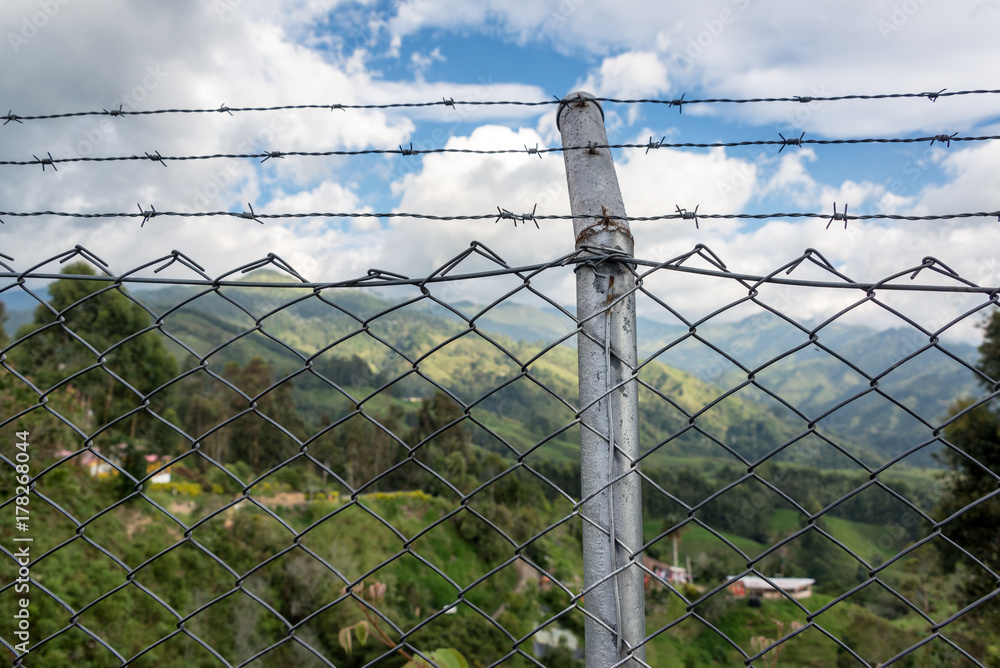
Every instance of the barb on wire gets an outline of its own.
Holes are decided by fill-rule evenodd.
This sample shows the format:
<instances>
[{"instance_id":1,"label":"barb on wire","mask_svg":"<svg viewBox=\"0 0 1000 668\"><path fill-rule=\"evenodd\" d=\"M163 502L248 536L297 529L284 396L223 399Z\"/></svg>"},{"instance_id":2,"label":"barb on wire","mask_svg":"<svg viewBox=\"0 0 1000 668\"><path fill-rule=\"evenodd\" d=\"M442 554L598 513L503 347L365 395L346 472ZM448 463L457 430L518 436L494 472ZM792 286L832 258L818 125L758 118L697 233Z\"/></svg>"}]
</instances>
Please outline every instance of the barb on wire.
<instances>
[{"instance_id":1,"label":"barb on wire","mask_svg":"<svg viewBox=\"0 0 1000 668\"><path fill-rule=\"evenodd\" d=\"M51 153L47 153L48 158L39 159L38 157L32 154L35 160L32 164L41 164L44 173L46 165L52 166L54 171L58 171L55 165L55 161L52 156Z\"/></svg>"},{"instance_id":2,"label":"barb on wire","mask_svg":"<svg viewBox=\"0 0 1000 668\"><path fill-rule=\"evenodd\" d=\"M142 220L140 227L144 227L145 223L160 214L156 211L154 206L151 205L149 211L144 211L141 206L137 203Z\"/></svg>"},{"instance_id":3,"label":"barb on wire","mask_svg":"<svg viewBox=\"0 0 1000 668\"><path fill-rule=\"evenodd\" d=\"M155 151L155 153L151 154L147 152L145 154L147 159L151 160L149 161L159 162L162 166L167 167L167 165L164 161L159 151Z\"/></svg>"},{"instance_id":4,"label":"barb on wire","mask_svg":"<svg viewBox=\"0 0 1000 668\"><path fill-rule=\"evenodd\" d=\"M785 138L780 132L779 135L783 141L780 149L779 147L779 153L783 151L786 146L796 146L801 147L803 140L805 132L803 131L799 138Z\"/></svg>"},{"instance_id":5,"label":"barb on wire","mask_svg":"<svg viewBox=\"0 0 1000 668\"><path fill-rule=\"evenodd\" d=\"M17 116L12 113L12 110L9 110L8 114L2 118L6 119L5 120L4 125L6 125L13 121L19 124L23 124L23 121Z\"/></svg>"},{"instance_id":6,"label":"barb on wire","mask_svg":"<svg viewBox=\"0 0 1000 668\"><path fill-rule=\"evenodd\" d=\"M443 98L443 101L442 99L444 105L452 108L453 110L455 107L455 103L454 98Z\"/></svg>"},{"instance_id":7,"label":"barb on wire","mask_svg":"<svg viewBox=\"0 0 1000 668\"><path fill-rule=\"evenodd\" d=\"M405 150L400 144L399 149L399 153L404 156L410 156L414 154L413 145L411 141L409 148Z\"/></svg>"},{"instance_id":8,"label":"barb on wire","mask_svg":"<svg viewBox=\"0 0 1000 668\"><path fill-rule=\"evenodd\" d=\"M941 90L935 93L925 93L924 95L932 102L936 102L939 96L945 92L946 88L942 88Z\"/></svg>"},{"instance_id":9,"label":"barb on wire","mask_svg":"<svg viewBox=\"0 0 1000 668\"><path fill-rule=\"evenodd\" d=\"M541 160L542 156L539 150L537 142L535 148L530 148L524 145L526 153L530 156L531 155L537 155Z\"/></svg>"},{"instance_id":10,"label":"barb on wire","mask_svg":"<svg viewBox=\"0 0 1000 668\"><path fill-rule=\"evenodd\" d=\"M665 135L660 140L654 143L651 135L647 144L645 153L648 154L649 150L653 149L657 149L661 148L662 144L665 140Z\"/></svg>"},{"instance_id":11,"label":"barb on wire","mask_svg":"<svg viewBox=\"0 0 1000 668\"><path fill-rule=\"evenodd\" d=\"M698 219L698 209L701 204L697 205L693 212L681 208L675 204L676 211L681 218L685 220L693 220L697 229L700 229Z\"/></svg>"},{"instance_id":12,"label":"barb on wire","mask_svg":"<svg viewBox=\"0 0 1000 668\"><path fill-rule=\"evenodd\" d=\"M271 159L284 159L284 154L280 152L276 151L272 151L267 153L261 161L263 163Z\"/></svg>"},{"instance_id":13,"label":"barb on wire","mask_svg":"<svg viewBox=\"0 0 1000 668\"><path fill-rule=\"evenodd\" d=\"M522 214L521 219L522 222L525 222L529 220L535 224L537 229L541 229L536 219L537 203L533 207L531 214Z\"/></svg>"},{"instance_id":14,"label":"barb on wire","mask_svg":"<svg viewBox=\"0 0 1000 668\"><path fill-rule=\"evenodd\" d=\"M224 102L216 111L221 113L222 112L228 113L230 116L234 116L233 115L232 111Z\"/></svg>"},{"instance_id":15,"label":"barb on wire","mask_svg":"<svg viewBox=\"0 0 1000 668\"><path fill-rule=\"evenodd\" d=\"M123 105L120 104L119 108L117 110L113 109L109 111L107 110L103 110L105 114L114 117L120 117L125 115L125 112L123 110Z\"/></svg>"},{"instance_id":16,"label":"barb on wire","mask_svg":"<svg viewBox=\"0 0 1000 668\"><path fill-rule=\"evenodd\" d=\"M263 225L263 221L260 220L256 214L251 204L248 201L249 212L244 211L237 215L239 218L253 220Z\"/></svg>"},{"instance_id":17,"label":"barb on wire","mask_svg":"<svg viewBox=\"0 0 1000 668\"><path fill-rule=\"evenodd\" d=\"M950 147L951 141L955 139L958 133L956 132L951 135L943 134L935 136L931 139L930 144L933 145L935 141L941 143L945 143L947 147Z\"/></svg>"},{"instance_id":18,"label":"barb on wire","mask_svg":"<svg viewBox=\"0 0 1000 668\"><path fill-rule=\"evenodd\" d=\"M678 108L679 114L682 114L683 109L682 108L683 104L692 102L685 102L684 98L686 94L682 93L681 97L670 101L669 102L668 106L672 107L675 106Z\"/></svg>"},{"instance_id":19,"label":"barb on wire","mask_svg":"<svg viewBox=\"0 0 1000 668\"><path fill-rule=\"evenodd\" d=\"M502 220L510 220L514 221L515 228L517 223L517 216L510 211L505 209L503 209L498 206L498 212L499 212L495 221L495 224Z\"/></svg>"},{"instance_id":20,"label":"barb on wire","mask_svg":"<svg viewBox=\"0 0 1000 668\"><path fill-rule=\"evenodd\" d=\"M844 229L847 229L848 218L847 211L849 206L845 203L844 209L843 213L837 213L837 205L835 201L833 205L834 211L826 226L828 230L830 226L835 220L844 222Z\"/></svg>"},{"instance_id":21,"label":"barb on wire","mask_svg":"<svg viewBox=\"0 0 1000 668\"><path fill-rule=\"evenodd\" d=\"M512 220L516 229L519 222L524 223L530 221L534 223L539 230L540 228L537 219L536 213L537 209L537 202L533 208L532 212L518 215L508 210L497 207L498 213L496 217L495 224L502 220Z\"/></svg>"}]
</instances>

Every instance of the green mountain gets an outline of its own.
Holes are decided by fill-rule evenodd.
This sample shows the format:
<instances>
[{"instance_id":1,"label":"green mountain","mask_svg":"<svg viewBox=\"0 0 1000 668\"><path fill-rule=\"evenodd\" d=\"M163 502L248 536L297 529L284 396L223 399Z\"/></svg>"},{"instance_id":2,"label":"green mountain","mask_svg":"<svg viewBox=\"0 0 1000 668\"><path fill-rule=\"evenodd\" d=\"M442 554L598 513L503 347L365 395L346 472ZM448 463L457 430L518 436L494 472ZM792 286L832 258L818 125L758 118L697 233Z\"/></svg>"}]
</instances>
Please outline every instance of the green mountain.
<instances>
[{"instance_id":1,"label":"green mountain","mask_svg":"<svg viewBox=\"0 0 1000 668\"><path fill-rule=\"evenodd\" d=\"M172 347L186 369L196 365L195 357L204 357L210 368L220 372L229 361L244 365L255 356L264 357L282 375L294 374L294 398L303 419L312 430L350 415L360 402L377 417L393 407L412 410L416 401L444 391L470 408L475 443L504 454L524 453L544 440L532 455L542 459L576 461L579 439L574 410L578 397L574 346L541 344L555 327L563 327L556 340L573 329L567 316L513 303L501 304L475 320L474 331L465 320L482 309L468 303L457 304L458 313L429 300L393 302L380 295L361 290L328 291L318 298L310 289L241 287L212 291L173 287L139 293L142 303L163 316L164 327L178 342ZM669 456L734 458L727 448L753 461L801 432L804 427L781 417L779 408L740 394L726 397L717 385L655 360L641 370L640 408L641 440L653 461ZM841 466L843 456L830 448L813 455L821 465ZM266 282L274 279L269 272L254 272L251 281ZM852 452L865 452L856 444L851 444Z\"/></svg>"},{"instance_id":2,"label":"green mountain","mask_svg":"<svg viewBox=\"0 0 1000 668\"><path fill-rule=\"evenodd\" d=\"M539 454L557 459L575 459L579 430L571 425L577 398L574 322L551 305L540 307L507 301L490 308L464 300L445 307L412 291L413 301L394 301L369 289L325 291L318 297L309 289L234 286L213 290L173 286L134 293L163 319L174 340L168 344L186 369L201 357L220 375L230 361L245 365L256 356L266 359L281 375L294 374L294 401L310 429L350 414L360 402L379 415L394 406L411 412L416 401L443 389L473 409L476 442L502 452L523 452L548 435L559 432L539 448ZM905 462L916 465L932 465L933 429L957 398L979 394L972 373L957 360L974 363L977 350L966 343L940 344L905 362L901 360L928 343L909 329L879 331L863 326L827 325L812 342L804 331L767 312L735 323L706 323L690 333L686 326L638 319L639 357L651 360L642 367L640 401L643 447L661 455L732 458L726 447L751 460L771 451L816 423L821 432L873 467L929 442ZM809 435L786 448L783 458L835 467L855 467L846 456L816 436ZM247 282L289 283L287 275L265 270L248 275ZM12 302L8 328L30 319L30 311L18 311ZM369 399L369 394L385 385L385 391ZM665 446L656 446L677 433Z\"/></svg>"},{"instance_id":3,"label":"green mountain","mask_svg":"<svg viewBox=\"0 0 1000 668\"><path fill-rule=\"evenodd\" d=\"M863 444L877 455L869 463L876 466L934 439L933 431L957 399L983 394L967 364L974 365L979 356L974 345L946 340L931 348L928 338L914 329L897 328L879 331L866 326L834 324L821 327L814 342L805 331L768 312L733 323L706 323L690 334L687 326L639 318L637 323L640 358L652 358L719 388L733 388L746 382L750 373L765 390L741 390L741 396L766 405L799 426L814 420L840 439ZM477 321L478 325L520 340L556 340L572 329L571 321L554 309L541 309L502 303ZM933 465L931 453L941 446L934 441L906 460L914 465ZM463 312L474 313L478 307L463 303ZM790 406L784 406L770 394L778 395ZM807 322L803 326L811 329L821 324ZM911 359L906 358L928 347Z\"/></svg>"}]
</instances>

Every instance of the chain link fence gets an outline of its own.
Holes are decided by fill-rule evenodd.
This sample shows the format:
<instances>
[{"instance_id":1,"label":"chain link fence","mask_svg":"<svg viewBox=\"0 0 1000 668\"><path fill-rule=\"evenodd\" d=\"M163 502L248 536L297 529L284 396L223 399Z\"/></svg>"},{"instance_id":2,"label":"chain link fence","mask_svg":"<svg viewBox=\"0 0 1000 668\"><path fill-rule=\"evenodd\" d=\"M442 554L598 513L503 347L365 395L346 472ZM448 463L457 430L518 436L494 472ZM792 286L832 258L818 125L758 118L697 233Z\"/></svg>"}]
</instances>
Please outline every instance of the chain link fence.
<instances>
[{"instance_id":1,"label":"chain link fence","mask_svg":"<svg viewBox=\"0 0 1000 668\"><path fill-rule=\"evenodd\" d=\"M180 252L117 275L82 247L22 271L6 264L0 288L6 308L2 361L3 555L0 635L12 666L145 666L582 665L585 620L616 629L587 610L582 575L584 526L595 526L580 492L581 415L575 346L583 325L566 304L577 268L623 260L614 252L590 247L543 265L510 268L494 251L473 242L468 250L422 279L381 271L337 284L311 284L275 255L214 278ZM624 373L637 392L641 453L624 474L641 476L643 546L627 555L645 580L645 611L619 609L617 624L644 612L645 638L622 663L653 665L997 665L997 456L984 415L997 387L972 348L948 335L993 314L998 290L968 282L932 258L871 285L853 282L812 249L764 277L734 273L707 247L667 260L628 259L639 315L639 364ZM938 303L934 323L917 318L914 304Z\"/></svg>"}]
</instances>

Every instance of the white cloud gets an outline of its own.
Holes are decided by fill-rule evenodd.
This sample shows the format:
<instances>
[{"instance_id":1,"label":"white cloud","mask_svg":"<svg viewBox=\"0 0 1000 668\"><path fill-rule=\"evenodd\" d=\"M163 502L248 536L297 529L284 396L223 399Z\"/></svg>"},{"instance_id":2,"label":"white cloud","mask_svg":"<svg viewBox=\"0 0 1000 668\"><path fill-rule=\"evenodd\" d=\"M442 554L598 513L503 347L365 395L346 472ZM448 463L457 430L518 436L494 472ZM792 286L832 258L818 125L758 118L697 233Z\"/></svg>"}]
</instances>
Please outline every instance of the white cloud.
<instances>
[{"instance_id":1,"label":"white cloud","mask_svg":"<svg viewBox=\"0 0 1000 668\"><path fill-rule=\"evenodd\" d=\"M586 79L574 88L594 93L600 97L634 98L655 96L670 90L666 67L660 61L656 53L649 51L626 52L614 57L605 58L597 69L591 72Z\"/></svg>"},{"instance_id":2,"label":"white cloud","mask_svg":"<svg viewBox=\"0 0 1000 668\"><path fill-rule=\"evenodd\" d=\"M551 92L533 83L503 81L489 69L456 83L392 80L371 69L383 32L394 36L397 47L431 29L495 36L580 56L591 68L579 84L601 95L636 97L702 90L715 96L808 95L982 87L998 51L992 32L998 18L997 3L971 2L959 7L942 3L856 0L810 3L721 0L687 4L642 2L403 0L389 17L363 1L313 0L135 3L122 0L58 3L59 11L35 26L38 0L9 0L0 5L0 28L7 67L0 69L0 87L15 114L117 108L264 106L283 103L381 103L450 99L546 100ZM365 210L396 197L399 210L446 215L487 213L499 206L512 212L569 213L563 165L559 155L460 155L340 157L172 162L167 168L150 161L59 166L59 172L3 166L0 199L9 210L131 211L135 208L242 211L249 201L259 212ZM17 257L19 266L81 243L122 269L179 247L216 272L274 251L319 281L361 275L371 265L423 275L479 238L515 264L549 260L573 249L571 223L563 221L513 227L511 221L269 221L264 225L237 218L177 219L84 221L8 218L0 231L0 249ZM559 145L551 108L484 106L450 109L364 110L78 118L3 126L3 157L138 155L390 148L413 141L418 148L503 148ZM683 209L735 213L770 195L806 209L829 210L833 200L860 211L939 213L998 208L1000 150L993 143L935 148L901 168L904 190L869 178L819 179L817 154L808 147L754 162L725 152L631 151L619 156L618 172L628 213L639 217ZM998 283L994 220L891 224L851 222L848 229L818 221L747 224L731 221L635 223L638 255L665 260L705 242L737 270L765 274L808 247L818 248L840 268L861 280L876 280L927 255L936 255L976 281ZM832 136L959 132L995 117L995 101L985 96L880 102L693 106L668 121L689 132L688 119L700 113L747 126L769 124ZM638 131L636 107L621 113L606 109L608 127L644 143L651 130ZM423 41L410 49L417 69L454 56ZM718 296L671 288L672 299L685 308L707 308ZM353 33L331 35L326 25L352 12ZM804 299L802 313L820 315L840 302ZM914 189L938 165L947 182ZM422 122L434 119L436 132L421 134ZM381 168L385 183L371 176Z\"/></svg>"},{"instance_id":3,"label":"white cloud","mask_svg":"<svg viewBox=\"0 0 1000 668\"><path fill-rule=\"evenodd\" d=\"M954 213L964 211L994 211L1000 209L1000 172L996 169L1000 156L1000 143L990 142L959 150L953 143L951 151L941 156L941 164L950 180L946 184L924 188L913 211L925 214Z\"/></svg>"},{"instance_id":4,"label":"white cloud","mask_svg":"<svg viewBox=\"0 0 1000 668\"><path fill-rule=\"evenodd\" d=\"M1000 6L991 0L978 0L960 5L922 0L833 0L805 3L786 0L763 3L746 0L712 0L696 3L656 3L633 0L600 3L567 0L556 5L519 1L404 0L389 25L398 43L425 28L468 29L500 33L515 41L550 44L567 53L595 56L632 57L658 49L673 89L701 89L723 97L742 97L936 91L946 85L952 90L981 88L999 54L992 31L1000 17ZM771 104L703 108L703 112L740 118L756 124L794 123L794 127L831 136L897 133L967 128L996 114L988 95L957 102L944 97L913 112L913 101L886 101L875 104L843 102L806 106ZM928 48L946 42L948 49Z\"/></svg>"},{"instance_id":5,"label":"white cloud","mask_svg":"<svg viewBox=\"0 0 1000 668\"><path fill-rule=\"evenodd\" d=\"M815 151L811 148L805 148L799 151L790 152L780 157L777 169L763 186L762 195L779 194L788 201L800 206L808 207L816 202L819 185L808 172L806 163L814 163L817 159Z\"/></svg>"},{"instance_id":6,"label":"white cloud","mask_svg":"<svg viewBox=\"0 0 1000 668\"><path fill-rule=\"evenodd\" d=\"M180 0L169 5L99 0L87 3L65 3L12 54L3 57L13 66L0 68L0 91L8 92L12 112L21 115L107 109L208 108L294 104L370 103L439 99L443 97L533 99L544 97L534 86L498 83L490 78L458 85L384 81L365 69L363 53L355 51L343 59L300 43L339 2L292 0L276 4L259 0L224 0L218 3ZM1 209L23 211L129 212L152 207L159 211L244 211L249 201L259 212L277 207L361 210L354 163L343 157L301 157L269 160L199 160L167 163L168 168L151 161L63 164L55 171L4 166L0 189ZM26 159L51 152L55 158L142 155L158 151L167 156L333 150L392 147L410 142L420 117L443 114L440 108L413 114L382 110L329 110L191 114L114 117L98 116L11 124L3 128L3 159ZM266 227L231 219L154 219L140 229L138 220L9 219L2 230L3 250L21 262L44 258L81 242L120 267L130 265L138 249L154 256L178 248L212 249L213 257L200 260L218 271L273 251L291 253L341 244L356 249L377 247L381 225L372 221L347 222L347 230L362 233L356 240L332 224L340 236L298 224L269 221ZM537 114L533 109L482 106L444 110L458 123ZM37 1L14 0L0 5L0 35L20 34L23 19L40 10ZM340 255L334 270L350 276L362 273L375 258L357 250ZM367 157L366 169L379 159Z\"/></svg>"},{"instance_id":7,"label":"white cloud","mask_svg":"<svg viewBox=\"0 0 1000 668\"><path fill-rule=\"evenodd\" d=\"M446 58L442 55L439 46L426 54L419 51L414 51L411 55L411 67L414 71L417 77L421 78L432 65L436 62L445 62Z\"/></svg>"},{"instance_id":8,"label":"white cloud","mask_svg":"<svg viewBox=\"0 0 1000 668\"><path fill-rule=\"evenodd\" d=\"M399 210L440 215L479 215L501 208L518 215L530 213L537 204L539 214L567 214L569 201L562 158L557 155L546 155L543 159L523 154L459 155L438 154L425 156L420 170L406 175L393 183L393 190L399 197ZM387 240L386 253L390 258L396 251L409 262L425 267L436 266L462 249L474 238L488 244L523 237L528 243L517 245L508 261L515 263L543 261L572 250L572 226L569 221L542 221L540 231L531 223L512 231L512 221L461 221L430 224L422 221L402 220L392 223L394 234ZM515 131L502 126L479 126L467 137L451 137L446 148L489 148L545 144L535 130L523 128Z\"/></svg>"}]
</instances>

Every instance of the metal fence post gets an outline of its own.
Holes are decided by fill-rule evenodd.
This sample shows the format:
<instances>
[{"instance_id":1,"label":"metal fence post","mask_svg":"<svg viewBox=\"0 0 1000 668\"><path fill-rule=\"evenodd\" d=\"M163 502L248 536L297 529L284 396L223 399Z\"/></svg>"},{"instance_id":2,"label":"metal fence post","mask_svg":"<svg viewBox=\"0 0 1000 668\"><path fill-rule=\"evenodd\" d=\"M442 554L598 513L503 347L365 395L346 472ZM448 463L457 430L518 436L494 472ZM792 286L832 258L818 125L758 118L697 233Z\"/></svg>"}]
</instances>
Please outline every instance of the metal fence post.
<instances>
[{"instance_id":1,"label":"metal fence post","mask_svg":"<svg viewBox=\"0 0 1000 668\"><path fill-rule=\"evenodd\" d=\"M642 539L641 481L634 469L639 456L638 387L633 377L637 365L634 278L627 263L615 260L577 266L577 315L582 327L578 342L581 419L581 463L584 567L586 667L591 668L637 664L628 657L645 661L644 571L640 568ZM584 217L574 219L575 248L592 247L610 250L627 257L633 257L633 240L627 221L613 218L626 214L609 148L581 148L608 145L601 106L588 93L576 92L563 99L556 116L564 148L578 148L564 151L572 215Z\"/></svg>"}]
</instances>

